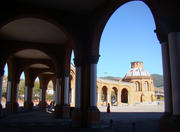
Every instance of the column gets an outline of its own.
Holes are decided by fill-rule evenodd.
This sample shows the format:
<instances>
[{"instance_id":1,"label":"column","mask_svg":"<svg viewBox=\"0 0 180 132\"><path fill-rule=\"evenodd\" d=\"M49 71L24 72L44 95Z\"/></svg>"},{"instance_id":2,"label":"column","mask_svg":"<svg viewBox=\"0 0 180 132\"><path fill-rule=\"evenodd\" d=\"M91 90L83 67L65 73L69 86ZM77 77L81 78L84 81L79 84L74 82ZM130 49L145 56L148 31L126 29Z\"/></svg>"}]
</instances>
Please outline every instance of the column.
<instances>
[{"instance_id":1,"label":"column","mask_svg":"<svg viewBox=\"0 0 180 132\"><path fill-rule=\"evenodd\" d=\"M73 90L75 89L71 88L71 104L73 104L73 100L74 96L73 97L74 91Z\"/></svg>"},{"instance_id":2,"label":"column","mask_svg":"<svg viewBox=\"0 0 180 132\"><path fill-rule=\"evenodd\" d=\"M11 81L8 80L7 87L7 103L10 102L11 102Z\"/></svg>"},{"instance_id":3,"label":"column","mask_svg":"<svg viewBox=\"0 0 180 132\"><path fill-rule=\"evenodd\" d=\"M27 102L28 96L28 87L26 83L25 85L25 89L24 93L25 91L24 96L24 102Z\"/></svg>"},{"instance_id":4,"label":"column","mask_svg":"<svg viewBox=\"0 0 180 132\"><path fill-rule=\"evenodd\" d=\"M42 88L40 88L40 93L39 102L43 101L42 100Z\"/></svg>"},{"instance_id":5,"label":"column","mask_svg":"<svg viewBox=\"0 0 180 132\"><path fill-rule=\"evenodd\" d=\"M180 32L171 32L168 34L169 46L170 63L171 74L172 86L173 103L173 115L178 116L176 115L180 116L180 76L179 78L180 72L180 54L179 56L180 50Z\"/></svg>"},{"instance_id":6,"label":"column","mask_svg":"<svg viewBox=\"0 0 180 132\"><path fill-rule=\"evenodd\" d=\"M32 90L31 99L32 104L33 102L33 86L31 89Z\"/></svg>"},{"instance_id":7,"label":"column","mask_svg":"<svg viewBox=\"0 0 180 132\"><path fill-rule=\"evenodd\" d=\"M54 89L54 99L52 100L56 101L56 91Z\"/></svg>"},{"instance_id":8,"label":"column","mask_svg":"<svg viewBox=\"0 0 180 132\"><path fill-rule=\"evenodd\" d=\"M169 50L168 43L166 42L161 42L162 57L163 67L163 72L164 86L164 90L165 106L165 116L170 116L172 113L172 95L171 80L170 66L169 57Z\"/></svg>"},{"instance_id":9,"label":"column","mask_svg":"<svg viewBox=\"0 0 180 132\"><path fill-rule=\"evenodd\" d=\"M119 107L120 103L120 98L119 89L117 92L117 104Z\"/></svg>"},{"instance_id":10,"label":"column","mask_svg":"<svg viewBox=\"0 0 180 132\"><path fill-rule=\"evenodd\" d=\"M76 66L76 83L75 96L75 108L80 108L80 98L81 92L80 94L81 84L81 66Z\"/></svg>"},{"instance_id":11,"label":"column","mask_svg":"<svg viewBox=\"0 0 180 132\"><path fill-rule=\"evenodd\" d=\"M16 86L16 103L18 103L18 93L19 87L19 83L17 83Z\"/></svg>"},{"instance_id":12,"label":"column","mask_svg":"<svg viewBox=\"0 0 180 132\"><path fill-rule=\"evenodd\" d=\"M97 105L97 64L90 64L90 106L93 107L93 106L96 107Z\"/></svg>"},{"instance_id":13,"label":"column","mask_svg":"<svg viewBox=\"0 0 180 132\"><path fill-rule=\"evenodd\" d=\"M0 106L1 104L2 92L3 80L3 74L0 78Z\"/></svg>"},{"instance_id":14,"label":"column","mask_svg":"<svg viewBox=\"0 0 180 132\"><path fill-rule=\"evenodd\" d=\"M68 98L69 100L69 74L67 73L65 73L65 80L64 93L64 103L65 105L69 105Z\"/></svg>"},{"instance_id":15,"label":"column","mask_svg":"<svg viewBox=\"0 0 180 132\"><path fill-rule=\"evenodd\" d=\"M55 99L56 105L59 104L60 104L60 99L59 101L60 95L59 91L60 93L60 78L57 78L56 81L56 94L55 92L56 96L56 101Z\"/></svg>"},{"instance_id":16,"label":"column","mask_svg":"<svg viewBox=\"0 0 180 132\"><path fill-rule=\"evenodd\" d=\"M0 119L3 115L3 109L2 111L3 108L1 102L2 93L3 79L3 75L1 75L0 78Z\"/></svg>"}]
</instances>

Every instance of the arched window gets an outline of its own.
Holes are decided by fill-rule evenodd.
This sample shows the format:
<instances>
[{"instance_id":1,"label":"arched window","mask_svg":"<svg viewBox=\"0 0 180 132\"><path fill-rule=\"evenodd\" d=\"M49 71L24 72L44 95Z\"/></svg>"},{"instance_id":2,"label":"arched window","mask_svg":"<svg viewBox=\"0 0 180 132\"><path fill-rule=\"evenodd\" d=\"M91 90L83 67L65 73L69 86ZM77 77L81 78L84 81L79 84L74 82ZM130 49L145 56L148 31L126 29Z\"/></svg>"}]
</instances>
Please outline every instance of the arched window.
<instances>
[{"instance_id":1,"label":"arched window","mask_svg":"<svg viewBox=\"0 0 180 132\"><path fill-rule=\"evenodd\" d=\"M149 83L147 81L144 83L144 87L145 91L149 91Z\"/></svg>"},{"instance_id":2,"label":"arched window","mask_svg":"<svg viewBox=\"0 0 180 132\"><path fill-rule=\"evenodd\" d=\"M141 91L140 84L139 82L135 82L135 90L137 91Z\"/></svg>"}]
</instances>

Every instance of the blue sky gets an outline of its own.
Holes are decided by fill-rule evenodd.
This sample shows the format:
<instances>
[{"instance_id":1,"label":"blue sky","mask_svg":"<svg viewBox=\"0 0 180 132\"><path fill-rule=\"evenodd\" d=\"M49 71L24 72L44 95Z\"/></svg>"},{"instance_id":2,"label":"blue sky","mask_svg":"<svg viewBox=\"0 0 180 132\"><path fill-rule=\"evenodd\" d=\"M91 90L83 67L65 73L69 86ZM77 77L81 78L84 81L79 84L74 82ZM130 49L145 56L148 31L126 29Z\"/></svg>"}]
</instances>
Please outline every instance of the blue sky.
<instances>
[{"instance_id":1,"label":"blue sky","mask_svg":"<svg viewBox=\"0 0 180 132\"><path fill-rule=\"evenodd\" d=\"M98 70L97 77L105 76L109 76L124 77L126 73L130 68L130 62L135 61L143 61L144 67L150 74L155 73L162 74L162 67L161 50L161 46L154 32L155 27L155 23L151 12L149 8L142 2L138 1L133 1L135 2L130 2L125 4L116 10L107 23L103 32L100 43L100 54L101 56L98 63Z\"/></svg>"},{"instance_id":2,"label":"blue sky","mask_svg":"<svg viewBox=\"0 0 180 132\"><path fill-rule=\"evenodd\" d=\"M116 11L111 17L107 23L105 27L101 38L100 45L100 54L101 56L98 63L97 76L100 77L105 76L109 76L124 77L126 73L130 68L130 62L135 61L143 61L144 65L144 69L146 69L150 74L155 73L162 74L162 68L161 49L160 44L154 32L155 27L155 23L152 14L150 10L143 2L138 1L134 1L125 4L116 10ZM5 69L5 73L7 76L7 66ZM73 54L72 57L73 60Z\"/></svg>"}]
</instances>

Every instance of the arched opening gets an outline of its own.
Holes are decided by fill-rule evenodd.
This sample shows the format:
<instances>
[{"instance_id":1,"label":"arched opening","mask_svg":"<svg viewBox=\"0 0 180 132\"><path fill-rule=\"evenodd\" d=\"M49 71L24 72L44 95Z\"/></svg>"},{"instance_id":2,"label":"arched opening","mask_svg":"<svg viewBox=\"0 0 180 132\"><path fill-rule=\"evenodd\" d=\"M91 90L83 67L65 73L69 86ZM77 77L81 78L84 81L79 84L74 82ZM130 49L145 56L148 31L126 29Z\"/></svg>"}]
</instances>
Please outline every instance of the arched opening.
<instances>
[{"instance_id":1,"label":"arched opening","mask_svg":"<svg viewBox=\"0 0 180 132\"><path fill-rule=\"evenodd\" d=\"M128 103L128 90L125 88L123 88L121 92L121 102L124 103Z\"/></svg>"},{"instance_id":2,"label":"arched opening","mask_svg":"<svg viewBox=\"0 0 180 132\"><path fill-rule=\"evenodd\" d=\"M1 95L1 101L0 99L3 109L6 107L7 95L7 91L8 77L8 67L7 62L4 68L4 74L2 82L2 88L1 93L0 97Z\"/></svg>"},{"instance_id":3,"label":"arched opening","mask_svg":"<svg viewBox=\"0 0 180 132\"><path fill-rule=\"evenodd\" d=\"M161 47L154 31L156 28L155 22L151 11L146 4L141 1L133 1L127 3L123 5L113 13L111 17L108 21L104 29L100 42L100 54L101 56L98 63L98 77L100 78L102 77L107 78L105 83L109 83L118 84L119 82L119 89L128 88L128 95L125 101L124 96L119 98L120 102L128 102L128 105L134 104L137 108L139 105L139 111L143 111L139 104L141 95L144 91L144 82L149 78L150 79L151 74L156 73L162 75L162 64ZM133 68L129 65L132 61L143 62L143 65L136 65L137 70L133 70ZM151 102L151 92L145 94L147 102ZM132 72L128 75L132 78L127 78L127 80L124 80L126 73L131 70L132 70ZM146 84L146 91L150 91L150 84ZM146 111L149 112L153 111L153 108L150 109ZM113 58L121 58L119 62L118 60ZM137 110L136 108L132 108L132 111ZM154 95L155 90L151 91ZM162 104L162 106L162 112L164 109ZM122 78L118 80L117 78ZM122 93L118 93L122 95ZM118 109L115 110L119 111ZM118 105L121 106L121 104Z\"/></svg>"},{"instance_id":4,"label":"arched opening","mask_svg":"<svg viewBox=\"0 0 180 132\"><path fill-rule=\"evenodd\" d=\"M135 87L136 91L141 91L140 84L137 80L135 83Z\"/></svg>"},{"instance_id":5,"label":"arched opening","mask_svg":"<svg viewBox=\"0 0 180 132\"><path fill-rule=\"evenodd\" d=\"M24 106L24 102L25 90L25 77L24 72L22 72L20 78L19 84L18 84L17 88L18 92L17 90L18 94L17 93L18 97L17 95L17 102L18 100L19 107L23 107Z\"/></svg>"},{"instance_id":6,"label":"arched opening","mask_svg":"<svg viewBox=\"0 0 180 132\"><path fill-rule=\"evenodd\" d=\"M49 106L52 101L53 101L54 97L54 89L53 91L54 87L52 80L50 80L47 86L46 94L45 98L46 96L46 102Z\"/></svg>"},{"instance_id":7,"label":"arched opening","mask_svg":"<svg viewBox=\"0 0 180 132\"><path fill-rule=\"evenodd\" d=\"M145 91L149 91L149 83L146 81L144 84L144 89Z\"/></svg>"},{"instance_id":8,"label":"arched opening","mask_svg":"<svg viewBox=\"0 0 180 132\"><path fill-rule=\"evenodd\" d=\"M111 104L113 105L117 105L118 99L118 89L115 87L113 87L111 93Z\"/></svg>"},{"instance_id":9,"label":"arched opening","mask_svg":"<svg viewBox=\"0 0 180 132\"><path fill-rule=\"evenodd\" d=\"M35 81L34 82L34 87L32 89L32 101L34 105L34 106L38 106L40 97L40 86L39 77L36 77Z\"/></svg>"},{"instance_id":10,"label":"arched opening","mask_svg":"<svg viewBox=\"0 0 180 132\"><path fill-rule=\"evenodd\" d=\"M101 99L102 105L105 105L106 106L108 101L107 96L107 90L108 90L106 86L103 86L102 88L101 95Z\"/></svg>"}]
</instances>

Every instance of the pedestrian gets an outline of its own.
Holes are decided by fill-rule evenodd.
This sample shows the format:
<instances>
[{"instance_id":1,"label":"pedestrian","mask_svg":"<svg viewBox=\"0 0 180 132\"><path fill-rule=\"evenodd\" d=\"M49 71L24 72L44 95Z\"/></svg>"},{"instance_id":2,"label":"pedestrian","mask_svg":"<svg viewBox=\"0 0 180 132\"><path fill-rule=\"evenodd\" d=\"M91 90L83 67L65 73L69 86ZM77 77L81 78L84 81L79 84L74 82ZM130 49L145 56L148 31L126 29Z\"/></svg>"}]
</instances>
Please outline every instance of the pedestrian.
<instances>
[{"instance_id":1,"label":"pedestrian","mask_svg":"<svg viewBox=\"0 0 180 132\"><path fill-rule=\"evenodd\" d=\"M110 113L110 104L108 103L107 109L107 113Z\"/></svg>"}]
</instances>

